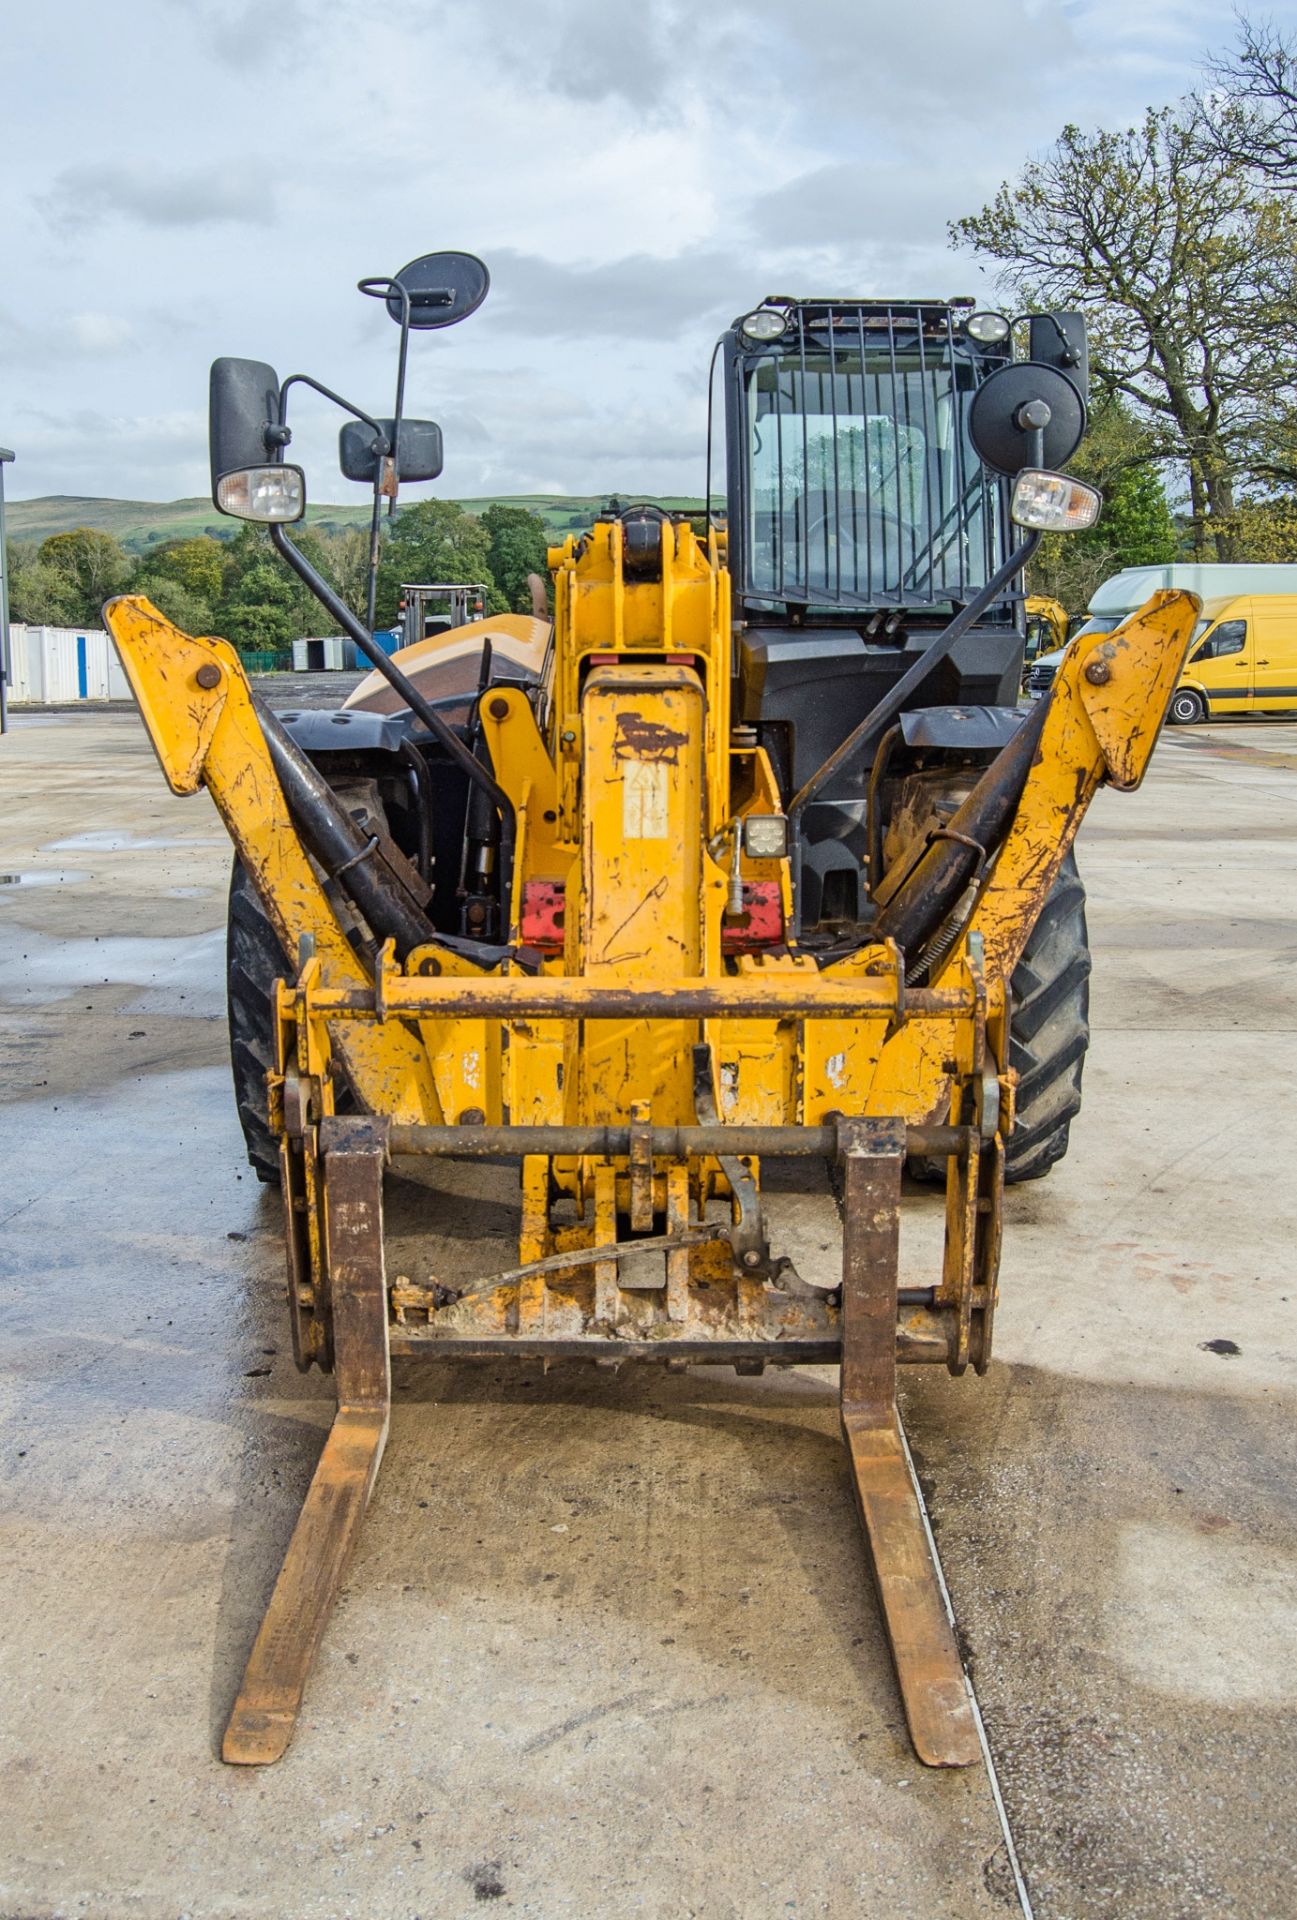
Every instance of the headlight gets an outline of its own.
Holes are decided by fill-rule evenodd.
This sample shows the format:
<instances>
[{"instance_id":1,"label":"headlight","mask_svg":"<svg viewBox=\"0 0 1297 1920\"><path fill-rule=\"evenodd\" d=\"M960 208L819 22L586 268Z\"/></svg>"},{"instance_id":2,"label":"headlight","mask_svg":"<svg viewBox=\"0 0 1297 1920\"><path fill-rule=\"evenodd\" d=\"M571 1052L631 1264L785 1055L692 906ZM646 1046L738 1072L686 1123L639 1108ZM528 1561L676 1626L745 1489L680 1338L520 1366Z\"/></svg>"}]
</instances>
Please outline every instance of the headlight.
<instances>
[{"instance_id":1,"label":"headlight","mask_svg":"<svg viewBox=\"0 0 1297 1920\"><path fill-rule=\"evenodd\" d=\"M743 852L751 859L779 859L786 856L788 842L787 821L784 816L749 815L744 817L742 825Z\"/></svg>"},{"instance_id":2,"label":"headlight","mask_svg":"<svg viewBox=\"0 0 1297 1920\"><path fill-rule=\"evenodd\" d=\"M752 341L765 342L777 339L786 331L787 315L776 309L765 307L756 310L746 316L740 324L742 333Z\"/></svg>"},{"instance_id":3,"label":"headlight","mask_svg":"<svg viewBox=\"0 0 1297 1920\"><path fill-rule=\"evenodd\" d=\"M966 331L973 340L984 345L1000 344L1008 339L1011 329L1010 322L1004 315L989 311L980 311L971 315L966 324Z\"/></svg>"},{"instance_id":4,"label":"headlight","mask_svg":"<svg viewBox=\"0 0 1297 1920\"><path fill-rule=\"evenodd\" d=\"M222 476L217 483L216 504L220 510L234 517L261 523L289 523L302 519L306 505L304 472L299 466L277 463L272 465L238 470Z\"/></svg>"},{"instance_id":5,"label":"headlight","mask_svg":"<svg viewBox=\"0 0 1297 1920\"><path fill-rule=\"evenodd\" d=\"M1052 532L1075 532L1087 529L1096 523L1102 504L1102 496L1097 490L1073 478L1051 471L1027 469L1017 475L1011 498L1010 515L1015 523L1026 528Z\"/></svg>"}]
</instances>

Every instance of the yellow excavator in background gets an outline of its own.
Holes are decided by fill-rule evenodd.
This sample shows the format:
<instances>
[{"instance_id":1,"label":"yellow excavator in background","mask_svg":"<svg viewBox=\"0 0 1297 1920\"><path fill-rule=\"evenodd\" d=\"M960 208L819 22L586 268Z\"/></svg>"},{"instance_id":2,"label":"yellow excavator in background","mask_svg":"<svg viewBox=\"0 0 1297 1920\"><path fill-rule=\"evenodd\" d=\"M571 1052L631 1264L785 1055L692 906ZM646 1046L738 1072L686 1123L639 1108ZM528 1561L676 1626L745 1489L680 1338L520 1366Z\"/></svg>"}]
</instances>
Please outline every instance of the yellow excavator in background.
<instances>
[{"instance_id":1,"label":"yellow excavator in background","mask_svg":"<svg viewBox=\"0 0 1297 1920\"><path fill-rule=\"evenodd\" d=\"M294 1356L333 1373L339 1405L223 1738L228 1762L262 1764L282 1754L379 1467L388 1427L392 1357L736 1366L838 1364L844 1436L907 1720L922 1761L960 1767L979 1755L976 1722L895 1403L898 1363L985 1371L992 1347L1005 1171L1026 1118L1029 1178L1063 1150L1084 1041L1084 929L1070 847L1095 790L1141 782L1194 625L1193 597L1163 592L1114 631L1077 643L1045 700L1020 713L1020 578L1042 532L1090 525L1098 496L1061 472L1084 432L1084 333L1076 315L1037 316L1028 360L1014 360L1008 320L953 302L768 299L736 320L723 339L727 510L704 528L650 506L611 510L552 550L553 630L478 622L471 675L460 630L389 659L289 537L306 504L303 471L287 461L290 389L264 362L218 360L211 375L213 491L219 509L260 524L382 676L341 714L277 716L252 694L235 647L180 632L143 599L116 599L105 614L168 782L177 794L208 788L237 849L230 938L234 1067L251 1158L281 1183ZM503 1272L430 1271L419 1244L437 1189L384 1179L453 1158L514 1160L519 1170L517 1254ZM806 1274L772 1240L761 1170L779 1156L826 1161L841 1177L841 1270ZM348 407L342 470L382 495L441 470L440 431L401 413L385 419ZM402 337L464 318L486 294L486 271L471 256L435 254L378 283ZM897 1267L904 1167L945 1180L944 1253L920 1285Z\"/></svg>"},{"instance_id":2,"label":"yellow excavator in background","mask_svg":"<svg viewBox=\"0 0 1297 1920\"><path fill-rule=\"evenodd\" d=\"M1069 617L1061 602L1049 596L1030 595L1025 602L1026 638L1025 653L1026 660L1029 664L1037 655L1064 647L1067 643L1069 628Z\"/></svg>"}]
</instances>

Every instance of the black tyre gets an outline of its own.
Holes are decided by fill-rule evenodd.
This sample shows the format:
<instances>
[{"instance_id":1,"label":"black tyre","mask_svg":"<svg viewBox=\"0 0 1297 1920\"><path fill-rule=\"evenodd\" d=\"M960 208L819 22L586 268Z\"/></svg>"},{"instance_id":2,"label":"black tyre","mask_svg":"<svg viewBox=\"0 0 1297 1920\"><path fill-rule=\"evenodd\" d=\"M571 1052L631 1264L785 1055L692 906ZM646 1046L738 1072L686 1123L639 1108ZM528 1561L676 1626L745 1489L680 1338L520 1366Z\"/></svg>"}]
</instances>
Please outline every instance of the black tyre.
<instances>
[{"instance_id":1,"label":"black tyre","mask_svg":"<svg viewBox=\"0 0 1297 1920\"><path fill-rule=\"evenodd\" d=\"M1067 1152L1070 1124L1081 1106L1081 1081L1088 1040L1088 985L1091 966L1085 915L1085 893L1073 856L1069 851L1011 981L1010 1065L1019 1073L1017 1124L1005 1147L1005 1180L1011 1183L1043 1177ZM912 1156L906 1169L920 1181L945 1184L946 1161Z\"/></svg>"},{"instance_id":2,"label":"black tyre","mask_svg":"<svg viewBox=\"0 0 1297 1920\"><path fill-rule=\"evenodd\" d=\"M1088 1014L1090 962L1085 910L1085 891L1073 855L1069 852L1013 975L1009 1062L1018 1074L1017 1123L1006 1145L1005 1179L1013 1183L1042 1177L1068 1150L1070 1123L1081 1107L1083 1066L1089 1038Z\"/></svg>"},{"instance_id":3,"label":"black tyre","mask_svg":"<svg viewBox=\"0 0 1297 1920\"><path fill-rule=\"evenodd\" d=\"M269 1183L279 1180L278 1147L269 1125L266 1076L273 1064L273 1003L275 982L291 973L275 931L242 864L236 858L230 887L227 927L227 997L232 1071L237 1109L250 1163L259 1180Z\"/></svg>"},{"instance_id":4,"label":"black tyre","mask_svg":"<svg viewBox=\"0 0 1297 1920\"><path fill-rule=\"evenodd\" d=\"M1172 724L1183 725L1199 723L1206 718L1206 706L1202 696L1192 689L1183 688L1177 690L1172 698L1168 712L1168 719Z\"/></svg>"}]
</instances>

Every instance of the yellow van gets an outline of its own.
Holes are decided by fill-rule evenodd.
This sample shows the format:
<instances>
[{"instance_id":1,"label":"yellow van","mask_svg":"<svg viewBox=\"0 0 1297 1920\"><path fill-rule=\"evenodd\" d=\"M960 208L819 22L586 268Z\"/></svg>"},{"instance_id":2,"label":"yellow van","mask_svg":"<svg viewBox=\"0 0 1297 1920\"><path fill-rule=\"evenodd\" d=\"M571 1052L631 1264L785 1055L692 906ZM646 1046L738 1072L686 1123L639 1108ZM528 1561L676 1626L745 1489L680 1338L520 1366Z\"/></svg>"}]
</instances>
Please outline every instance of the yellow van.
<instances>
[{"instance_id":1,"label":"yellow van","mask_svg":"<svg viewBox=\"0 0 1297 1920\"><path fill-rule=\"evenodd\" d=\"M1297 710L1297 595L1251 595L1204 602L1202 615L1167 717L1174 723L1189 724L1219 715Z\"/></svg>"},{"instance_id":2,"label":"yellow van","mask_svg":"<svg viewBox=\"0 0 1297 1920\"><path fill-rule=\"evenodd\" d=\"M1236 714L1297 711L1297 563L1178 563L1123 569L1101 584L1092 595L1084 622L1077 625L1071 637L1111 631L1161 588L1187 589L1199 595L1202 611L1168 718L1177 724L1190 724L1211 717ZM1026 693L1037 699L1049 689L1066 649L1062 648L1029 662L1025 678Z\"/></svg>"}]
</instances>

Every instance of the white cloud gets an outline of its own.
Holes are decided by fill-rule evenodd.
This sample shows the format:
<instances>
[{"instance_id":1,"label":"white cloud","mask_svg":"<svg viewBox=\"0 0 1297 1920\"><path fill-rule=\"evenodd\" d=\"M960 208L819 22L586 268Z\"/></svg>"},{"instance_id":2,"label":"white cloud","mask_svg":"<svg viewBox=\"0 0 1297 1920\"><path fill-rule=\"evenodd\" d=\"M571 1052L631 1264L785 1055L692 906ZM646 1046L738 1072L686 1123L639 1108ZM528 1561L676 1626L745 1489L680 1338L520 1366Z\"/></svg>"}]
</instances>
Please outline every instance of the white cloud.
<instances>
[{"instance_id":1,"label":"white cloud","mask_svg":"<svg viewBox=\"0 0 1297 1920\"><path fill-rule=\"evenodd\" d=\"M5 312L0 313L0 427L18 451L14 493L96 492L153 496L206 491L204 409L208 363L218 353L243 353L314 373L376 410L390 410L396 331L353 284L439 245L471 248L492 266L494 289L479 317L411 345L410 405L447 425L446 493L623 487L700 490L708 356L718 328L769 291L982 293L983 277L946 248L945 220L975 208L1068 120L1121 120L1193 83L1200 54L1231 31L1207 1L939 0L906 9L845 0L714 0L704 9L669 0L425 0L379 9L366 0L132 0L130 33L102 0L64 0L6 20ZM316 499L338 498L335 413L295 401L295 435Z\"/></svg>"}]
</instances>

